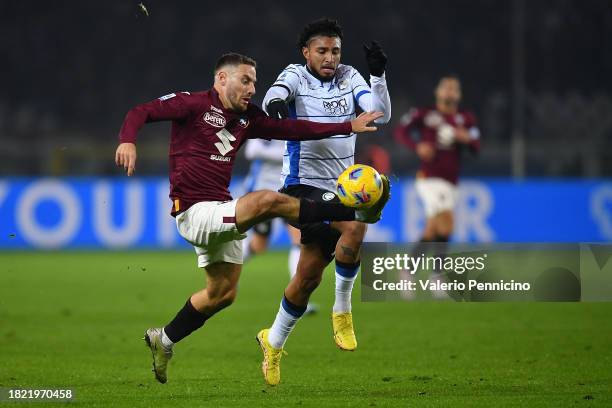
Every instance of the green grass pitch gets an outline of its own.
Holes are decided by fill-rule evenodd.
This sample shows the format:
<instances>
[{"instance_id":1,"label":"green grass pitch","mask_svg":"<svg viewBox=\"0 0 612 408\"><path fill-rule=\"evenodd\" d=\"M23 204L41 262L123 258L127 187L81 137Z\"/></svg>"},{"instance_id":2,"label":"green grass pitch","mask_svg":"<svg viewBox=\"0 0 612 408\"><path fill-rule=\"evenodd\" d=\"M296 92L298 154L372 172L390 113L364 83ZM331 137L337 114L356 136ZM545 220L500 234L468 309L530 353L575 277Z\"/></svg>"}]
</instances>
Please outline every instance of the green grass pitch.
<instances>
[{"instance_id":1,"label":"green grass pitch","mask_svg":"<svg viewBox=\"0 0 612 408\"><path fill-rule=\"evenodd\" d=\"M150 371L150 356L141 338L146 328L165 324L183 304L190 293L204 284L203 273L197 269L193 252L64 252L56 253L0 252L0 387L73 388L77 397L69 406L183 406L187 407L386 406L612 406L612 304L608 303L360 303L358 287L354 294L354 314L359 347L354 353L339 351L333 342L329 312L333 298L333 276L330 269L313 299L322 306L321 314L301 320L286 346L289 355L282 359L282 383L274 389L265 385L260 370L261 353L254 339L258 330L272 324L287 279L286 252L273 252L255 259L245 266L236 303L207 322L203 328L176 346L167 385L158 384Z\"/></svg>"}]
</instances>

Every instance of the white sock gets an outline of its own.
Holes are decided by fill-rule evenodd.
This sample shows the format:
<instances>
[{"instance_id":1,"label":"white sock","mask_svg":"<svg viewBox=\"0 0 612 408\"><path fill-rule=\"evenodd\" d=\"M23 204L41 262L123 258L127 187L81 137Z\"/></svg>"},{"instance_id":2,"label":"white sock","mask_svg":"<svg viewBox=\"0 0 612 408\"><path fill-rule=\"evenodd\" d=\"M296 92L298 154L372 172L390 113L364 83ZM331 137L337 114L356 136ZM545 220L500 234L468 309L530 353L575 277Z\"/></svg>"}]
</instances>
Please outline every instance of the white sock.
<instances>
[{"instance_id":1,"label":"white sock","mask_svg":"<svg viewBox=\"0 0 612 408\"><path fill-rule=\"evenodd\" d=\"M289 272L291 278L293 278L295 275L297 271L297 267L300 255L300 246L298 245L291 245L288 262Z\"/></svg>"},{"instance_id":2,"label":"white sock","mask_svg":"<svg viewBox=\"0 0 612 408\"><path fill-rule=\"evenodd\" d=\"M352 291L357 275L351 278L343 276L337 273L336 272L335 289L335 302L333 308L333 313L342 313L351 312L351 295Z\"/></svg>"},{"instance_id":3,"label":"white sock","mask_svg":"<svg viewBox=\"0 0 612 408\"><path fill-rule=\"evenodd\" d=\"M276 349L279 349L283 347L289 335L300 318L293 315L286 311L281 303L280 307L274 322L269 331L268 338L270 345Z\"/></svg>"},{"instance_id":4,"label":"white sock","mask_svg":"<svg viewBox=\"0 0 612 408\"><path fill-rule=\"evenodd\" d=\"M174 344L169 338L166 334L164 329L162 327L161 342L164 348L169 349L171 349L172 348Z\"/></svg>"}]
</instances>

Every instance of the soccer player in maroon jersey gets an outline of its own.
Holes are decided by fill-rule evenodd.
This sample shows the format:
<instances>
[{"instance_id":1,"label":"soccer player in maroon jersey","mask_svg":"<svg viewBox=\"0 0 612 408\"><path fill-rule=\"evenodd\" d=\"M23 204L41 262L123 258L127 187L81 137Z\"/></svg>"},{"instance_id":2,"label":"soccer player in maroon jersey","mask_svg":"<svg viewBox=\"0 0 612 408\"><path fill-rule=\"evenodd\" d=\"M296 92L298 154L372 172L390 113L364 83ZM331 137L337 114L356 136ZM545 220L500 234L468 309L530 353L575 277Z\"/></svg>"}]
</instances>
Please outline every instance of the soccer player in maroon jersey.
<instances>
[{"instance_id":1,"label":"soccer player in maroon jersey","mask_svg":"<svg viewBox=\"0 0 612 408\"><path fill-rule=\"evenodd\" d=\"M456 202L457 188L462 153L466 149L476 154L480 148L480 132L477 126L475 117L471 112L460 109L459 105L462 97L460 80L456 76L450 75L441 78L435 90L435 106L431 107L415 109L405 116L394 132L396 140L415 150L420 160L420 166L416 176L415 187L420 198L423 202L427 219L421 242L447 242L453 231L453 210Z\"/></svg>"},{"instance_id":2,"label":"soccer player in maroon jersey","mask_svg":"<svg viewBox=\"0 0 612 408\"><path fill-rule=\"evenodd\" d=\"M293 222L316 222L324 220L358 220L372 223L378 220L385 202L369 211L356 210L334 203L319 203L306 199L298 199L272 191L256 191L234 200L228 190L233 165L238 149L250 138L263 138L289 140L314 140L337 134L374 131L368 124L383 115L378 112L366 112L350 122L335 124L324 124L298 120L283 120L271 118L249 101L255 92L256 64L254 60L239 54L231 53L222 56L215 65L213 89L202 92L186 92L174 93L135 107L128 112L119 135L120 142L115 157L117 165L124 167L129 177L134 173L136 162L136 134L145 123L168 120L172 122L169 158L170 176L170 197L173 203L172 212L180 235L194 246L198 259L198 265L206 271L207 284L205 288L193 294L169 324L162 328L147 329L144 338L152 353L155 377L163 384L167 381L167 364L171 357L173 345L203 325L206 320L233 302L243 261L241 240L246 230L258 223L274 217L282 217Z\"/></svg>"}]
</instances>

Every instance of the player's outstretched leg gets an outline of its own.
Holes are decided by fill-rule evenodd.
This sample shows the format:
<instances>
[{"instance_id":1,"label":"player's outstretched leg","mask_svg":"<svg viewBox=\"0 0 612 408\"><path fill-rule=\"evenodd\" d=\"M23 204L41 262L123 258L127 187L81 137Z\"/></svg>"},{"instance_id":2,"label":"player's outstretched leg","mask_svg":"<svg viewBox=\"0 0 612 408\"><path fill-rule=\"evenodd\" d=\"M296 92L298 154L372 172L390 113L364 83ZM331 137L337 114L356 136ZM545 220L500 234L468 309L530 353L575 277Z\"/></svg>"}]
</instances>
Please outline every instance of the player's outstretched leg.
<instances>
[{"instance_id":1,"label":"player's outstretched leg","mask_svg":"<svg viewBox=\"0 0 612 408\"><path fill-rule=\"evenodd\" d=\"M374 223L379 220L382 210L389 198L388 180L383 176L383 184L386 188L380 200L372 208L356 210L335 202L317 202L304 198L298 199L285 194L265 190L249 193L238 199L235 212L235 224L239 232L244 232L258 223L276 217L280 217L294 223L306 224L324 221L351 221L356 220L368 223Z\"/></svg>"},{"instance_id":2,"label":"player's outstretched leg","mask_svg":"<svg viewBox=\"0 0 612 408\"><path fill-rule=\"evenodd\" d=\"M172 357L174 344L178 342L203 326L208 319L224 308L232 304L235 298L241 269L241 265L224 262L216 262L205 267L207 275L207 283L206 288L193 294L170 322L164 328L151 328L146 331L144 339L152 353L155 378L161 383L167 383L167 370L168 362Z\"/></svg>"},{"instance_id":3,"label":"player's outstretched leg","mask_svg":"<svg viewBox=\"0 0 612 408\"><path fill-rule=\"evenodd\" d=\"M329 262L320 256L320 249L315 245L302 245L302 250L298 265L297 273L291 281L286 289L277 314L272 326L259 332L257 339L263 351L262 369L265 381L270 385L277 385L280 381L280 361L286 341L295 326L306 310L310 294L319 285L324 268Z\"/></svg>"}]
</instances>

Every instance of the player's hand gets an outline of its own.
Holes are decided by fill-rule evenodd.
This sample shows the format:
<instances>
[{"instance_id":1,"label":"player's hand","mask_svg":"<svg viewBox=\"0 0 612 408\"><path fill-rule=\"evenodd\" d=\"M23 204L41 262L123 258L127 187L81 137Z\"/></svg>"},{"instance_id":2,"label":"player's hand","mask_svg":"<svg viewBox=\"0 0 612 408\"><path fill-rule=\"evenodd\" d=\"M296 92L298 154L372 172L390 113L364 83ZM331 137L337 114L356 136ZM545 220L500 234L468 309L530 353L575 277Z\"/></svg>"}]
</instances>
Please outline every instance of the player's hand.
<instances>
[{"instance_id":1,"label":"player's hand","mask_svg":"<svg viewBox=\"0 0 612 408\"><path fill-rule=\"evenodd\" d=\"M433 145L430 143L424 142L422 142L417 144L416 148L416 152L419 157L422 161L428 162L432 160L435 154L435 150Z\"/></svg>"},{"instance_id":2,"label":"player's hand","mask_svg":"<svg viewBox=\"0 0 612 408\"><path fill-rule=\"evenodd\" d=\"M121 143L118 147L116 151L115 160L117 166L123 166L126 171L128 176L132 176L134 174L137 155L136 150L135 144L131 143Z\"/></svg>"},{"instance_id":3,"label":"player's hand","mask_svg":"<svg viewBox=\"0 0 612 408\"><path fill-rule=\"evenodd\" d=\"M471 141L471 137L469 133L466 128L462 127L458 127L456 128L455 129L455 141L461 143L465 144L469 144Z\"/></svg>"},{"instance_id":4,"label":"player's hand","mask_svg":"<svg viewBox=\"0 0 612 408\"><path fill-rule=\"evenodd\" d=\"M386 66L387 62L387 56L378 42L372 41L370 46L363 45L368 66L371 75L378 77L382 76L385 71Z\"/></svg>"},{"instance_id":5,"label":"player's hand","mask_svg":"<svg viewBox=\"0 0 612 408\"><path fill-rule=\"evenodd\" d=\"M381 112L363 112L357 117L351 121L352 131L356 133L377 131L377 127L373 126L368 126L369 123L377 119L382 117L384 114Z\"/></svg>"},{"instance_id":6,"label":"player's hand","mask_svg":"<svg viewBox=\"0 0 612 408\"><path fill-rule=\"evenodd\" d=\"M279 98L271 99L266 108L269 116L276 119L284 119L289 117L289 113L287 104L285 100Z\"/></svg>"}]
</instances>

